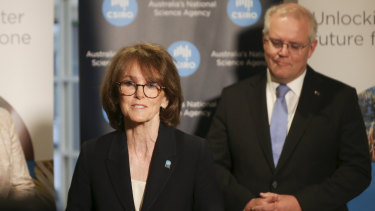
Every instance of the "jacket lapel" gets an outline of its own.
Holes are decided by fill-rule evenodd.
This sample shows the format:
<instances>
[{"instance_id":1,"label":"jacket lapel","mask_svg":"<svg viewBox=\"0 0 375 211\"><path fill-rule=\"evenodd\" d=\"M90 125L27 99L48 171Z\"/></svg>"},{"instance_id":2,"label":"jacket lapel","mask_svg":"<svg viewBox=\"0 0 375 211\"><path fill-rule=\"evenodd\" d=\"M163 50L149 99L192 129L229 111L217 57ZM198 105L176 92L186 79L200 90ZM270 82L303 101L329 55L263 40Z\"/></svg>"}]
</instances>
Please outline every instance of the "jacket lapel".
<instances>
[{"instance_id":1,"label":"jacket lapel","mask_svg":"<svg viewBox=\"0 0 375 211\"><path fill-rule=\"evenodd\" d=\"M277 171L286 163L288 158L293 152L295 148L298 144L302 138L301 138L308 127L313 116L313 111L317 108L318 104L319 96L321 92L317 85L318 84L315 72L308 66L307 68L307 72L305 77L303 86L298 104L290 129L286 138L282 153L279 162L277 166Z\"/></svg>"},{"instance_id":2,"label":"jacket lapel","mask_svg":"<svg viewBox=\"0 0 375 211\"><path fill-rule=\"evenodd\" d=\"M135 210L132 191L132 187L130 178L129 160L126 137L125 132L118 132L114 138L113 138L111 146L108 153L108 158L106 162L107 163L108 171L112 185L112 186L115 191L117 195L119 200L124 208L128 211L133 211Z\"/></svg>"},{"instance_id":3,"label":"jacket lapel","mask_svg":"<svg viewBox=\"0 0 375 211\"><path fill-rule=\"evenodd\" d=\"M142 211L146 210L150 210L167 183L176 165L178 165L178 162L176 158L176 135L173 129L165 127L164 125L160 124L159 134L156 142L153 154L146 186L145 191L142 207Z\"/></svg>"},{"instance_id":4,"label":"jacket lapel","mask_svg":"<svg viewBox=\"0 0 375 211\"><path fill-rule=\"evenodd\" d=\"M266 85L267 79L266 72L253 78L249 84L252 88L247 89L246 97L250 110L251 115L253 120L256 127L254 131L258 136L258 140L264 155L270 167L271 171L273 171L274 167L272 153L271 142L269 129L268 114L267 110L266 93Z\"/></svg>"}]
</instances>

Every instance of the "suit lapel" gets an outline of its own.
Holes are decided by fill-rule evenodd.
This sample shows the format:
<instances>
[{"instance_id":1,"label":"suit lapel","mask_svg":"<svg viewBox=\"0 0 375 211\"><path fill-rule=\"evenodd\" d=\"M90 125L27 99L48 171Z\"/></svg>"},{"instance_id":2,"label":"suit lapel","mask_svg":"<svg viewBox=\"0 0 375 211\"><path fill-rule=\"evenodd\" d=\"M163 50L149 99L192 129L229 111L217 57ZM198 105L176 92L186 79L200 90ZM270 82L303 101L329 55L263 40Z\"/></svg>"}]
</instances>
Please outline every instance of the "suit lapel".
<instances>
[{"instance_id":1,"label":"suit lapel","mask_svg":"<svg viewBox=\"0 0 375 211\"><path fill-rule=\"evenodd\" d=\"M252 79L250 84L248 85L252 87L244 90L247 90L246 97L250 110L251 115L253 120L256 127L254 131L257 134L259 143L262 149L264 155L270 167L271 171L273 171L274 167L272 154L271 141L270 137L268 117L266 97L266 83L267 81L266 72L263 73Z\"/></svg>"},{"instance_id":2,"label":"suit lapel","mask_svg":"<svg viewBox=\"0 0 375 211\"><path fill-rule=\"evenodd\" d=\"M300 97L296 111L290 129L286 138L282 153L279 162L277 166L277 171L286 163L288 158L293 152L295 148L299 143L313 116L313 112L317 107L319 105L318 101L320 98L319 96L321 92L318 87L318 80L316 77L316 73L309 67L308 67Z\"/></svg>"},{"instance_id":3,"label":"suit lapel","mask_svg":"<svg viewBox=\"0 0 375 211\"><path fill-rule=\"evenodd\" d=\"M150 210L164 188L168 181L176 165L178 165L176 157L176 135L173 129L164 126L160 123L160 127L157 141L156 142L153 154L148 177L142 206L142 210ZM170 165L166 165L166 161L170 161Z\"/></svg>"},{"instance_id":4,"label":"suit lapel","mask_svg":"<svg viewBox=\"0 0 375 211\"><path fill-rule=\"evenodd\" d=\"M114 138L113 138L111 146L108 153L108 158L106 162L107 163L108 171L113 188L118 197L118 198L125 210L131 211L135 210L133 198L130 172L129 165L129 159L125 132L118 132Z\"/></svg>"}]
</instances>

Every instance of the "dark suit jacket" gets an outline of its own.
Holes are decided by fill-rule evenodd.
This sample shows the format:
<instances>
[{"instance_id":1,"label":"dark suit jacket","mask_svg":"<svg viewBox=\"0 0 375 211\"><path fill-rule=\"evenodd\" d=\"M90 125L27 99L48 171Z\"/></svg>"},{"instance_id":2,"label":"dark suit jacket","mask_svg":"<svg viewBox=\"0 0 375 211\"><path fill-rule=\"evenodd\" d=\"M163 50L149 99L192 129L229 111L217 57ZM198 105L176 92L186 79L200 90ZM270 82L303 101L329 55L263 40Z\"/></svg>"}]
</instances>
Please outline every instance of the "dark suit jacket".
<instances>
[{"instance_id":1,"label":"dark suit jacket","mask_svg":"<svg viewBox=\"0 0 375 211\"><path fill-rule=\"evenodd\" d=\"M280 159L276 169L273 162L266 101L266 72L262 73L224 89L207 138L216 163L220 185L224 191L225 205L227 210L233 211L242 210L248 201L258 196L260 192L274 192L282 194L292 194L297 198L303 211L340 210L347 210L346 203L360 193L369 185L371 178L371 166L364 123L359 108L355 89L320 74L308 67L296 112L286 139Z\"/></svg>"},{"instance_id":2,"label":"dark suit jacket","mask_svg":"<svg viewBox=\"0 0 375 211\"><path fill-rule=\"evenodd\" d=\"M211 154L205 141L172 128L164 126L161 124L151 163L143 200L142 211L150 210L154 211L201 210L224 210L220 191L217 182ZM123 210L130 211L135 210L133 201L127 145L125 132L115 131L93 141L86 142L83 146L76 166L68 196L67 210ZM170 168L165 167L166 160L171 160Z\"/></svg>"}]
</instances>

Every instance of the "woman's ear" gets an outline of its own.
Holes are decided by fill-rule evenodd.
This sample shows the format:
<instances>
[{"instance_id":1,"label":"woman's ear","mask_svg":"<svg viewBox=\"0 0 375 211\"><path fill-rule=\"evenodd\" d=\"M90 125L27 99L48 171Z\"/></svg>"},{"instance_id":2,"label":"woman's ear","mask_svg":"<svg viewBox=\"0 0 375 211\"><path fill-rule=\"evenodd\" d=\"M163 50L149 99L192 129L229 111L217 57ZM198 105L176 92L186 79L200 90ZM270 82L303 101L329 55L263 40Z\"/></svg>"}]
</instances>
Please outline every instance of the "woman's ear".
<instances>
[{"instance_id":1,"label":"woman's ear","mask_svg":"<svg viewBox=\"0 0 375 211\"><path fill-rule=\"evenodd\" d=\"M161 107L162 109L166 109L169 103L169 101L165 95L162 100Z\"/></svg>"}]
</instances>

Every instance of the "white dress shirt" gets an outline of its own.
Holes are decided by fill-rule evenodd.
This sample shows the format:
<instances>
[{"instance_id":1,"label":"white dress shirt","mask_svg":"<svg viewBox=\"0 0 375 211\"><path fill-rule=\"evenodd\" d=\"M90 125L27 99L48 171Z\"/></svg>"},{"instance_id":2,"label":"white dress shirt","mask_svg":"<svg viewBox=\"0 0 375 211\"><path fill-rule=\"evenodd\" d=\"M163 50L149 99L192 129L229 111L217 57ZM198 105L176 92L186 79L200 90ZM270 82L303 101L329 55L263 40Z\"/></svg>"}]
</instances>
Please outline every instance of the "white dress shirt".
<instances>
[{"instance_id":1,"label":"white dress shirt","mask_svg":"<svg viewBox=\"0 0 375 211\"><path fill-rule=\"evenodd\" d=\"M25 197L31 197L34 193L34 184L28 170L23 151L21 144L16 133L15 126L8 111L0 107L0 199L17 199Z\"/></svg>"},{"instance_id":2,"label":"white dress shirt","mask_svg":"<svg viewBox=\"0 0 375 211\"><path fill-rule=\"evenodd\" d=\"M302 88L304 79L306 74L306 70L305 69L304 73L294 80L288 83L287 85L290 89L290 90L285 96L285 98L288 110L288 123L287 130L289 131L292 121L296 111ZM277 98L276 95L276 89L280 84L272 81L269 69L267 69L267 74L266 95L267 106L269 125L271 121L273 110L274 105Z\"/></svg>"}]
</instances>

